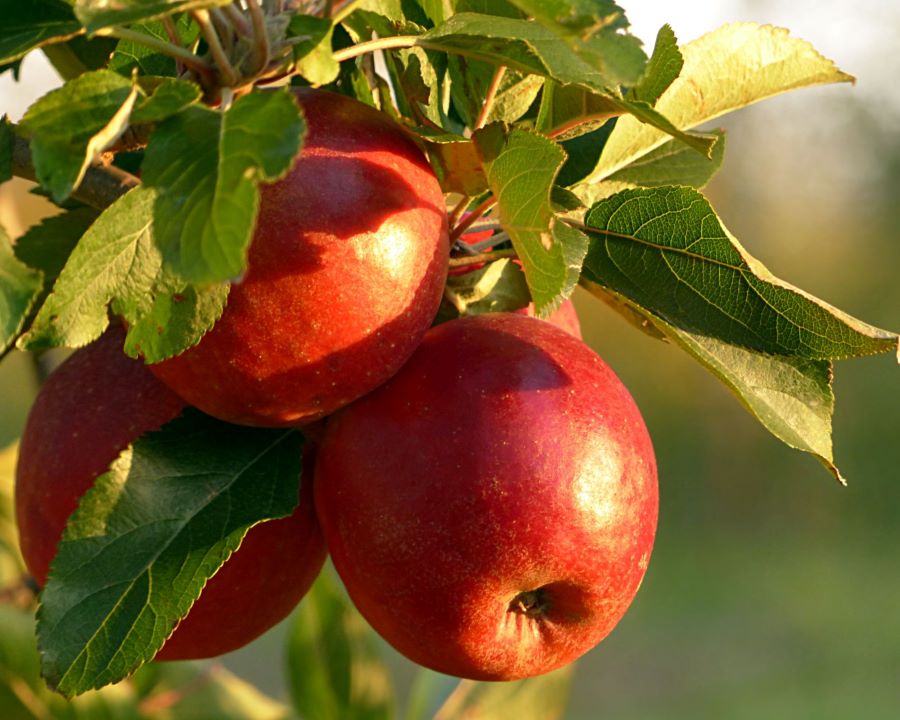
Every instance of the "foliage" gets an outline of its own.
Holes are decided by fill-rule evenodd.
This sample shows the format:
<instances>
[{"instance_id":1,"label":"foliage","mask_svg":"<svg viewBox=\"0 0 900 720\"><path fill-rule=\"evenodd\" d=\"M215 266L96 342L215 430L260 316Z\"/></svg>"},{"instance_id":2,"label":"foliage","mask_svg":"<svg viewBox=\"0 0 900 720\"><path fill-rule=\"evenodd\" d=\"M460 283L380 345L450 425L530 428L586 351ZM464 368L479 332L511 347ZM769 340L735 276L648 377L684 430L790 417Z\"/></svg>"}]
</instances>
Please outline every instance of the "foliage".
<instances>
[{"instance_id":1,"label":"foliage","mask_svg":"<svg viewBox=\"0 0 900 720\"><path fill-rule=\"evenodd\" d=\"M533 300L538 316L548 316L580 285L653 336L677 344L718 377L776 438L819 459L840 480L831 446L833 360L898 351L898 335L868 325L774 276L734 238L701 192L724 160L725 132L696 130L712 119L787 90L854 79L786 30L743 23L729 25L680 47L670 27L662 26L649 59L628 29L625 13L613 2L444 1L327 3L330 18L305 2L306 12L285 14L282 2L230 3L225 0L37 0L27 3L0 0L0 68L42 47L67 81L36 102L18 125L0 122L0 181L17 174L36 178L64 213L29 232L14 245L0 229L0 352L83 346L100 336L113 313L128 322L127 353L155 363L195 345L221 315L231 283L243 276L262 186L284 176L302 146L306 122L289 91L265 87L285 80L353 95L399 120L427 153L447 194L454 241L484 216L494 233L484 269L449 280L444 316L514 308ZM277 448L299 436L180 420L127 450L88 495L69 526L38 614L42 674L63 693L74 697L107 683L121 683L65 706L37 680L37 659L22 635L31 618L4 607L1 659L24 658L22 667L0 666L0 698L7 693L27 717L32 702L80 716L90 703L100 703L109 717L139 716L155 693L197 681L151 665L124 680L154 653L252 523L290 513L291 479ZM296 710L309 717L389 717L393 700L366 631L325 575L304 604L291 636L289 656ZM491 717L496 705L518 717L550 717L562 713L566 673L507 687L472 688L424 673L413 689L410 716ZM190 587L164 586L166 611L149 644L141 629L149 606L96 592L114 571L132 585L192 561L198 565ZM117 568L106 566L96 528L130 534L128 488L143 481L156 484L140 514L147 528L179 511L182 522L161 537L143 538L120 557L134 561ZM166 471L183 478L212 464L222 479L203 509L241 499L248 512L216 535L201 509L157 482ZM123 195L90 191L129 152L139 153L141 183ZM283 469L270 477L281 501L264 507L244 483L248 456ZM217 670L200 683L215 697L253 693ZM185 465L178 465L184 439L206 432L208 444ZM287 709L263 699L270 717L283 717ZM383 53L384 70L374 72L373 53ZM89 559L97 572L80 572Z\"/></svg>"}]
</instances>

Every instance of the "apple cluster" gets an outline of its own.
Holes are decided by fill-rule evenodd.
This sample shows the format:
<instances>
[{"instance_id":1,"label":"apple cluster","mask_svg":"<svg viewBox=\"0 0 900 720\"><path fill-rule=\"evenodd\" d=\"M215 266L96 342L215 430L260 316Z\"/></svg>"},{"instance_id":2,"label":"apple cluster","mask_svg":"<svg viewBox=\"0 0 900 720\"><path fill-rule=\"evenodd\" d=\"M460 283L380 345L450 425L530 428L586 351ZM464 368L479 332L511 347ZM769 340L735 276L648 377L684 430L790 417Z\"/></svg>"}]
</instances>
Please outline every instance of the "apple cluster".
<instances>
[{"instance_id":1,"label":"apple cluster","mask_svg":"<svg viewBox=\"0 0 900 720\"><path fill-rule=\"evenodd\" d=\"M444 196L433 172L415 143L389 117L349 97L308 89L296 90L309 127L302 152L288 176L264 188L246 275L233 286L221 320L195 347L151 367L122 354L123 328L114 324L99 340L73 354L44 384L29 416L17 467L16 506L23 556L38 584L43 585L67 520L93 482L131 442L177 417L188 404L229 423L268 427L299 426L307 432L298 506L291 516L256 525L207 586L156 657L169 660L215 656L246 644L287 615L311 586L329 553L352 601L376 631L411 660L438 671L474 679L509 680L544 673L574 660L604 638L624 614L644 576L655 534L658 500L655 460L646 427L628 391L604 362L580 340L577 317L567 302L550 323L512 312L468 317L433 326L448 272L449 242Z\"/></svg>"}]
</instances>

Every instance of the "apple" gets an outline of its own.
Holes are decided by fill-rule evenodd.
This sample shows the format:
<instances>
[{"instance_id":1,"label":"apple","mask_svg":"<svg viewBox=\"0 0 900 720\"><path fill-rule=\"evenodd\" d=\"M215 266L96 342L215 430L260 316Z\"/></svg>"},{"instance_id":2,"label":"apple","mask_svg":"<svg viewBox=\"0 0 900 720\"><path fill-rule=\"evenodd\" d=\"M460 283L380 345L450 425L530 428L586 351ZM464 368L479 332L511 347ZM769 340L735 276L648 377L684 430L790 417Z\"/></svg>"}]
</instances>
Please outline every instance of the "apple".
<instances>
[{"instance_id":1,"label":"apple","mask_svg":"<svg viewBox=\"0 0 900 720\"><path fill-rule=\"evenodd\" d=\"M424 156L398 125L384 114L352 98L305 87L295 91L308 125L304 146L292 170L281 181L261 187L260 209L243 279L232 287L224 314L196 346L177 356L151 366L153 373L190 404L220 419L246 425L287 426L316 420L372 390L394 374L413 351L438 312L446 276L450 248L442 189Z\"/></svg>"},{"instance_id":2,"label":"apple","mask_svg":"<svg viewBox=\"0 0 900 720\"><path fill-rule=\"evenodd\" d=\"M335 566L355 606L382 637L413 661L443 673L479 680L512 680L548 672L577 658L605 637L624 614L645 575L659 511L655 457L644 422L630 394L608 366L586 345L554 325L525 316L499 313L453 320L431 329L406 365L386 384L328 419L316 465L315 506Z\"/></svg>"},{"instance_id":3,"label":"apple","mask_svg":"<svg viewBox=\"0 0 900 720\"><path fill-rule=\"evenodd\" d=\"M15 506L22 553L30 573L41 587L47 580L48 570L68 518L96 477L105 472L121 451L142 434L157 429L180 414L185 404L148 371L143 363L123 355L124 330L114 326L96 342L76 352L46 380L31 410L21 441L16 472ZM324 564L325 544L314 513L311 483L303 479L299 507L290 517L261 523L249 529L242 544L213 578L155 658L168 660L212 657L245 645L284 618L306 592ZM312 454L304 462L312 478Z\"/></svg>"}]
</instances>

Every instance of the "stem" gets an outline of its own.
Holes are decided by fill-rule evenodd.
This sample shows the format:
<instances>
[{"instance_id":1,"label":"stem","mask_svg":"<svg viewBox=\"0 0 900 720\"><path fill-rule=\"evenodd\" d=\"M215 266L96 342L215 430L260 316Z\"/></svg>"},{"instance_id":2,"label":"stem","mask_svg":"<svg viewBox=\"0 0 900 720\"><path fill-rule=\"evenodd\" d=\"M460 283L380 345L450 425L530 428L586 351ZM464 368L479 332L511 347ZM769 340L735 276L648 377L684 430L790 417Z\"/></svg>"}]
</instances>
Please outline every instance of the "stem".
<instances>
[{"instance_id":1,"label":"stem","mask_svg":"<svg viewBox=\"0 0 900 720\"><path fill-rule=\"evenodd\" d=\"M162 23L171 43L177 47L181 47L180 41L175 24L170 16L166 16L162 19ZM176 58L176 70L178 77L183 74L185 66L181 59Z\"/></svg>"},{"instance_id":2,"label":"stem","mask_svg":"<svg viewBox=\"0 0 900 720\"><path fill-rule=\"evenodd\" d=\"M507 69L507 65L499 65L496 69L486 94L484 102L480 113L477 119L473 130L481 129L485 124L488 116L493 105L501 83Z\"/></svg>"},{"instance_id":3,"label":"stem","mask_svg":"<svg viewBox=\"0 0 900 720\"><path fill-rule=\"evenodd\" d=\"M208 46L213 59L220 71L225 85L234 87L238 82L238 74L228 59L221 44L220 40L212 24L212 21L208 10L192 10L191 15L200 28L202 35Z\"/></svg>"},{"instance_id":4,"label":"stem","mask_svg":"<svg viewBox=\"0 0 900 720\"><path fill-rule=\"evenodd\" d=\"M183 62L185 66L207 76L212 68L207 62L187 49L145 33L118 26L96 31L95 35L110 37L133 42L143 45L175 59Z\"/></svg>"},{"instance_id":5,"label":"stem","mask_svg":"<svg viewBox=\"0 0 900 720\"><path fill-rule=\"evenodd\" d=\"M496 200L492 195L484 201L465 218L460 221L453 229L450 233L450 238L451 242L455 241L491 207L495 204Z\"/></svg>"},{"instance_id":6,"label":"stem","mask_svg":"<svg viewBox=\"0 0 900 720\"><path fill-rule=\"evenodd\" d=\"M225 6L221 9L239 33L245 36L251 35L251 27L241 10L234 4Z\"/></svg>"},{"instance_id":7,"label":"stem","mask_svg":"<svg viewBox=\"0 0 900 720\"><path fill-rule=\"evenodd\" d=\"M333 57L339 63L352 58L381 50L413 47L417 45L425 46L420 40L418 36L391 36L393 37L382 38L362 43L342 49L334 53Z\"/></svg>"},{"instance_id":8,"label":"stem","mask_svg":"<svg viewBox=\"0 0 900 720\"><path fill-rule=\"evenodd\" d=\"M87 170L81 183L72 193L73 198L99 210L104 210L132 188L140 184L140 179L114 166L92 166ZM35 182L38 182L28 141L14 135L13 146L13 174Z\"/></svg>"},{"instance_id":9,"label":"stem","mask_svg":"<svg viewBox=\"0 0 900 720\"><path fill-rule=\"evenodd\" d=\"M247 4L251 17L255 39L255 46L257 54L257 72L263 72L268 65L270 57L270 45L263 12L257 0L247 0Z\"/></svg>"},{"instance_id":10,"label":"stem","mask_svg":"<svg viewBox=\"0 0 900 720\"><path fill-rule=\"evenodd\" d=\"M506 258L514 258L518 257L514 249L506 249L467 256L450 258L449 263L449 268L461 267L490 262L494 260Z\"/></svg>"},{"instance_id":11,"label":"stem","mask_svg":"<svg viewBox=\"0 0 900 720\"><path fill-rule=\"evenodd\" d=\"M470 197L465 195L464 195L451 211L448 217L448 223L450 227L454 227L470 201Z\"/></svg>"},{"instance_id":12,"label":"stem","mask_svg":"<svg viewBox=\"0 0 900 720\"><path fill-rule=\"evenodd\" d=\"M361 1L362 0L352 0L346 3L330 16L335 25L340 23L348 16L357 9Z\"/></svg>"}]
</instances>

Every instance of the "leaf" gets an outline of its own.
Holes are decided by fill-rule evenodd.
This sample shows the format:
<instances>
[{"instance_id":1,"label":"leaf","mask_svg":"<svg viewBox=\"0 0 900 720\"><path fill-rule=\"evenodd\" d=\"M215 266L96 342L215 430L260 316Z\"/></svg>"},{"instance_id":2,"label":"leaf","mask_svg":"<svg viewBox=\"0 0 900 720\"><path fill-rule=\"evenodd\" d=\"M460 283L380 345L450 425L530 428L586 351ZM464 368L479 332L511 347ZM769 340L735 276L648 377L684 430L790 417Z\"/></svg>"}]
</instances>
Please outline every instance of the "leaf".
<instances>
[{"instance_id":1,"label":"leaf","mask_svg":"<svg viewBox=\"0 0 900 720\"><path fill-rule=\"evenodd\" d=\"M724 159L725 147L725 131L719 130L714 133L718 139L713 148L713 156L708 159L675 140L670 140L609 177L607 181L645 187L658 187L668 185L685 185L700 189L706 185L719 169ZM581 189L590 185L580 185L574 189L581 195Z\"/></svg>"},{"instance_id":2,"label":"leaf","mask_svg":"<svg viewBox=\"0 0 900 720\"><path fill-rule=\"evenodd\" d=\"M4 230L0 227L0 358L11 348L22 329L29 313L41 290L42 284L41 274L31 269L16 258L11 242Z\"/></svg>"},{"instance_id":3,"label":"leaf","mask_svg":"<svg viewBox=\"0 0 900 720\"><path fill-rule=\"evenodd\" d=\"M431 164L444 192L454 192L473 197L477 196L487 190L487 181L475 143L468 137L435 131L426 127L419 127L414 132L423 143Z\"/></svg>"},{"instance_id":4,"label":"leaf","mask_svg":"<svg viewBox=\"0 0 900 720\"><path fill-rule=\"evenodd\" d=\"M710 337L681 330L614 293L589 283L584 283L588 290L608 304L628 309L634 318L640 318L646 331L652 331L658 337L671 339L726 385L750 413L771 433L790 447L809 453L818 459L840 483L846 483L834 463L831 434L835 399L832 388L832 364L828 361L757 353Z\"/></svg>"},{"instance_id":5,"label":"leaf","mask_svg":"<svg viewBox=\"0 0 900 720\"><path fill-rule=\"evenodd\" d=\"M119 40L107 68L128 77L135 68L141 76L176 76L177 65L175 59L143 44L128 40ZM180 45L184 47L191 47L198 37L200 32L199 27L187 13L173 18L175 29ZM159 40L172 42L161 20L135 23L130 29L149 35Z\"/></svg>"},{"instance_id":6,"label":"leaf","mask_svg":"<svg viewBox=\"0 0 900 720\"><path fill-rule=\"evenodd\" d=\"M288 38L304 38L303 42L298 42L292 45L297 72L315 86L329 84L336 79L340 71L339 63L334 60L332 48L333 23L328 19L309 15L296 15L291 18L287 34Z\"/></svg>"},{"instance_id":7,"label":"leaf","mask_svg":"<svg viewBox=\"0 0 900 720\"><path fill-rule=\"evenodd\" d=\"M586 237L566 223L557 223L551 202L551 193L555 178L566 156L559 146L546 138L524 130L514 129L507 136L500 125L493 125L475 133L474 140L482 159L489 187L495 196L501 224L509 234L517 254L522 263L538 317L545 317L555 310L572 292L578 280L587 246Z\"/></svg>"},{"instance_id":8,"label":"leaf","mask_svg":"<svg viewBox=\"0 0 900 720\"><path fill-rule=\"evenodd\" d=\"M246 531L257 522L289 515L297 504L301 461L302 436L298 431L249 428L222 423L190 409L157 432L144 435L122 454L82 498L63 535L41 598L37 627L42 673L49 685L67 697L120 680L153 657L199 595L205 583L238 547Z\"/></svg>"},{"instance_id":9,"label":"leaf","mask_svg":"<svg viewBox=\"0 0 900 720\"><path fill-rule=\"evenodd\" d=\"M302 602L291 624L287 651L288 676L295 709L307 720L388 720L393 717L393 692L388 671L379 657L374 633L340 590L329 572L322 572Z\"/></svg>"},{"instance_id":10,"label":"leaf","mask_svg":"<svg viewBox=\"0 0 900 720\"><path fill-rule=\"evenodd\" d=\"M629 93L630 98L646 102L653 105L679 75L684 64L684 59L678 48L677 39L670 25L664 24L658 32L653 52L642 77Z\"/></svg>"},{"instance_id":11,"label":"leaf","mask_svg":"<svg viewBox=\"0 0 900 720\"><path fill-rule=\"evenodd\" d=\"M219 663L183 662L158 662L142 666L132 679L141 697L140 703L141 717L156 720L207 720L212 717L218 720L288 720L292 714L287 706L265 695L254 686L232 673Z\"/></svg>"},{"instance_id":12,"label":"leaf","mask_svg":"<svg viewBox=\"0 0 900 720\"><path fill-rule=\"evenodd\" d=\"M647 62L640 39L622 32L630 26L622 8L610 0L512 0L510 1L563 39L570 48L590 65L598 69L616 85L631 85L639 78Z\"/></svg>"},{"instance_id":13,"label":"leaf","mask_svg":"<svg viewBox=\"0 0 900 720\"><path fill-rule=\"evenodd\" d=\"M679 329L708 336L758 352L824 360L898 351L899 336L866 324L772 276L759 262L750 256L726 230L705 198L694 189L682 187L626 190L594 205L585 217L586 231L591 240L584 266L584 278L615 291Z\"/></svg>"},{"instance_id":14,"label":"leaf","mask_svg":"<svg viewBox=\"0 0 900 720\"><path fill-rule=\"evenodd\" d=\"M448 68L451 80L451 92L454 105L467 126L475 128L477 119L480 115L485 97L492 82L497 68L491 64L452 54L448 59ZM484 124L495 122L503 122L512 123L519 119L527 112L543 86L545 80L540 76L523 73L508 69L503 76Z\"/></svg>"},{"instance_id":15,"label":"leaf","mask_svg":"<svg viewBox=\"0 0 900 720\"><path fill-rule=\"evenodd\" d=\"M67 41L44 46L42 51L59 75L65 80L70 80L84 73L106 67L111 56L117 44L116 40L112 38L99 37L88 39L83 36L77 36Z\"/></svg>"},{"instance_id":16,"label":"leaf","mask_svg":"<svg viewBox=\"0 0 900 720\"><path fill-rule=\"evenodd\" d=\"M128 25L190 10L225 5L229 4L230 0L118 0L114 3L107 0L74 0L75 14L90 34L104 28L119 25Z\"/></svg>"},{"instance_id":17,"label":"leaf","mask_svg":"<svg viewBox=\"0 0 900 720\"><path fill-rule=\"evenodd\" d=\"M563 716L568 699L573 666L569 665L550 673L514 682L496 683L479 683L464 679L449 696L437 714L442 720L494 720L498 718L515 718L519 720L554 720Z\"/></svg>"},{"instance_id":18,"label":"leaf","mask_svg":"<svg viewBox=\"0 0 900 720\"><path fill-rule=\"evenodd\" d=\"M428 49L463 54L474 59L507 66L526 73L534 73L553 79L564 85L570 84L599 95L613 114L629 113L706 154L710 152L713 140L703 135L684 133L646 102L621 99L611 89L615 83L572 51L562 38L538 23L528 21L467 13L458 13L441 25L423 35L417 44Z\"/></svg>"},{"instance_id":19,"label":"leaf","mask_svg":"<svg viewBox=\"0 0 900 720\"><path fill-rule=\"evenodd\" d=\"M168 266L189 282L204 283L235 279L242 275L259 205L258 183L274 181L286 174L299 152L305 127L297 102L288 90L249 93L240 98L224 113L193 105L162 123L151 137L142 166L142 177L146 185L158 191L154 212L154 235Z\"/></svg>"},{"instance_id":20,"label":"leaf","mask_svg":"<svg viewBox=\"0 0 900 720\"><path fill-rule=\"evenodd\" d=\"M12 159L13 151L14 135L11 124L7 115L3 115L0 119L0 185L13 177Z\"/></svg>"},{"instance_id":21,"label":"leaf","mask_svg":"<svg viewBox=\"0 0 900 720\"><path fill-rule=\"evenodd\" d=\"M15 518L14 493L14 479L18 448L16 443L0 450L0 591L20 582L25 571L23 562L18 547L18 535Z\"/></svg>"},{"instance_id":22,"label":"leaf","mask_svg":"<svg viewBox=\"0 0 900 720\"><path fill-rule=\"evenodd\" d=\"M71 4L62 0L0 0L0 17L4 18L0 26L0 64L6 64L24 56L31 50L49 43L65 40L81 32L81 24L73 14Z\"/></svg>"},{"instance_id":23,"label":"leaf","mask_svg":"<svg viewBox=\"0 0 900 720\"><path fill-rule=\"evenodd\" d=\"M43 292L48 293L78 241L98 216L98 212L92 208L81 207L42 220L39 224L31 226L24 235L18 238L13 249L17 258L32 268L41 272L43 281Z\"/></svg>"},{"instance_id":24,"label":"leaf","mask_svg":"<svg viewBox=\"0 0 900 720\"><path fill-rule=\"evenodd\" d=\"M137 88L127 79L105 69L85 74L46 94L29 108L18 127L30 139L31 151L38 179L43 186L50 190L55 201L63 201L79 185L90 163L126 129L131 110L137 98Z\"/></svg>"},{"instance_id":25,"label":"leaf","mask_svg":"<svg viewBox=\"0 0 900 720\"><path fill-rule=\"evenodd\" d=\"M192 82L166 78L156 87L151 97L145 99L133 110L130 120L132 125L147 123L160 122L182 111L191 105L199 101L202 95L201 88Z\"/></svg>"},{"instance_id":26,"label":"leaf","mask_svg":"<svg viewBox=\"0 0 900 720\"><path fill-rule=\"evenodd\" d=\"M107 306L122 315L129 325L125 348L133 355L142 354L147 362L156 362L179 353L195 344L220 316L228 294L228 285L220 284L194 289L163 267L161 254L154 240L153 210L157 193L143 186L132 190L107 209L90 228L73 251L55 283L52 292L38 313L29 331L19 340L19 347L28 350L59 346L81 347L98 338L108 325Z\"/></svg>"},{"instance_id":27,"label":"leaf","mask_svg":"<svg viewBox=\"0 0 900 720\"><path fill-rule=\"evenodd\" d=\"M683 46L684 65L680 75L657 101L655 108L680 128L691 128L752 103L792 89L826 83L853 81L852 77L842 72L805 41L790 37L787 30L750 23L736 23L725 26ZM607 177L667 141L665 134L632 118L622 117L618 123L592 175L592 179Z\"/></svg>"},{"instance_id":28,"label":"leaf","mask_svg":"<svg viewBox=\"0 0 900 720\"><path fill-rule=\"evenodd\" d=\"M456 317L496 312L511 312L525 307L531 302L531 298L525 276L521 268L513 261L505 258L490 263L481 268L462 274L449 276L445 290L445 297L452 305Z\"/></svg>"}]
</instances>

